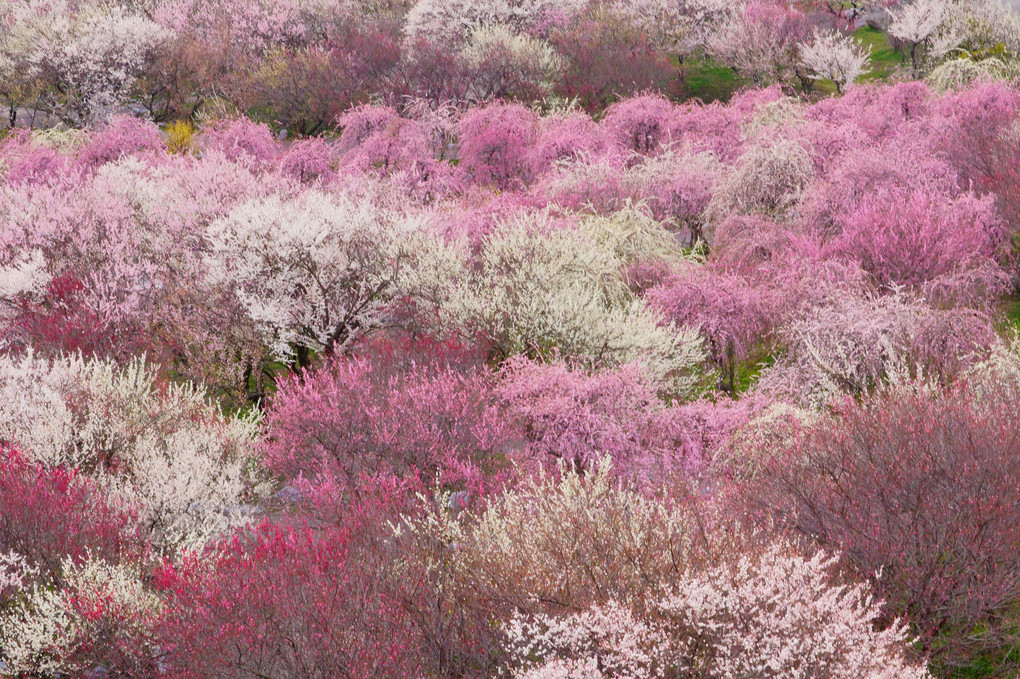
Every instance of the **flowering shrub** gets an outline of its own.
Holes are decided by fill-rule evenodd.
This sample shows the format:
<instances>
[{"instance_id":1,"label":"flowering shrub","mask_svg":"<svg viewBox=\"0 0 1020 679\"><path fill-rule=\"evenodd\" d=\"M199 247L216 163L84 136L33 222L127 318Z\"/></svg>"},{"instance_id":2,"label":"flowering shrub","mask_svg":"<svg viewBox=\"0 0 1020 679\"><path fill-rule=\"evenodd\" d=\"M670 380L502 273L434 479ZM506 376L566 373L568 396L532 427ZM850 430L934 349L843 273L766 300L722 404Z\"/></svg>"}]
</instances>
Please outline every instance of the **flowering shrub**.
<instances>
[{"instance_id":1,"label":"flowering shrub","mask_svg":"<svg viewBox=\"0 0 1020 679\"><path fill-rule=\"evenodd\" d=\"M291 202L272 196L241 205L209 226L213 275L230 287L275 354L282 359L295 358L300 366L306 362L298 350L320 350L329 356L382 322L401 266L408 257L408 234L416 228L413 223L383 212L366 203L359 204L344 197L309 191Z\"/></svg>"},{"instance_id":2,"label":"flowering shrub","mask_svg":"<svg viewBox=\"0 0 1020 679\"><path fill-rule=\"evenodd\" d=\"M270 131L267 127L242 118L235 120L219 121L210 126L200 137L200 145L209 150L220 152L228 159L235 162L250 163L257 167L268 164L276 159L277 149Z\"/></svg>"},{"instance_id":3,"label":"flowering shrub","mask_svg":"<svg viewBox=\"0 0 1020 679\"><path fill-rule=\"evenodd\" d=\"M320 139L297 140L281 159L280 168L281 172L294 176L301 181L308 183L316 181L328 182L333 175L335 159L334 153L330 146Z\"/></svg>"},{"instance_id":4,"label":"flowering shrub","mask_svg":"<svg viewBox=\"0 0 1020 679\"><path fill-rule=\"evenodd\" d=\"M964 194L955 199L934 198L928 193L913 192L907 195L877 196L846 218L842 232L831 240L826 248L835 255L856 259L883 286L899 285L916 286L991 259L1002 241L1002 227L990 201Z\"/></svg>"},{"instance_id":5,"label":"flowering shrub","mask_svg":"<svg viewBox=\"0 0 1020 679\"><path fill-rule=\"evenodd\" d=\"M609 138L624 149L638 153L652 154L670 143L670 133L676 111L674 106L663 97L649 96L631 98L613 105L607 110L603 125Z\"/></svg>"},{"instance_id":6,"label":"flowering shrub","mask_svg":"<svg viewBox=\"0 0 1020 679\"><path fill-rule=\"evenodd\" d=\"M768 344L779 319L769 292L753 286L736 275L716 272L705 267L691 267L648 291L647 298L651 304L663 310L668 319L679 326L697 327L704 338L712 358L721 370L730 390L734 389L735 372L737 363L747 360L757 347Z\"/></svg>"},{"instance_id":7,"label":"flowering shrub","mask_svg":"<svg viewBox=\"0 0 1020 679\"><path fill-rule=\"evenodd\" d=\"M538 364L517 356L505 364L498 392L504 400L510 416L521 421L528 440L526 453L547 464L552 461L580 470L592 468L604 455L612 458L617 473L650 484L683 471L695 471L702 462L697 451L688 450L679 411L660 402L638 366L630 365L589 375L564 363Z\"/></svg>"},{"instance_id":8,"label":"flowering shrub","mask_svg":"<svg viewBox=\"0 0 1020 679\"><path fill-rule=\"evenodd\" d=\"M439 307L439 314L468 337L476 333L487 339L504 358L518 353L542 357L557 349L565 356L579 357L593 365L637 362L664 388L687 397L695 387L695 372L703 351L693 330L660 323L660 317L629 291L619 273L622 264L615 254L579 230L557 226L539 212L503 225L483 242L478 265L471 270L465 265L448 283L456 293L443 293L448 302Z\"/></svg>"},{"instance_id":9,"label":"flowering shrub","mask_svg":"<svg viewBox=\"0 0 1020 679\"><path fill-rule=\"evenodd\" d=\"M604 145L599 133L599 128L589 115L580 112L549 115L542 118L539 124L539 129L535 142L529 150L531 171L536 174L545 173L554 163L578 158L583 155L599 151Z\"/></svg>"},{"instance_id":10,"label":"flowering shrub","mask_svg":"<svg viewBox=\"0 0 1020 679\"><path fill-rule=\"evenodd\" d=\"M587 111L594 112L609 106L622 96L631 95L650 90L668 90L676 69L666 53L661 48L655 36L640 22L612 8L599 7L595 2L593 6L551 31L550 42L562 54L566 64L555 89L557 93L564 98L577 101ZM646 3L661 6L666 3Z\"/></svg>"},{"instance_id":11,"label":"flowering shrub","mask_svg":"<svg viewBox=\"0 0 1020 679\"><path fill-rule=\"evenodd\" d=\"M45 468L67 465L82 468L106 491L136 511L147 536L162 547L199 540L247 520L244 500L254 488L246 462L258 423L257 418L228 418L210 404L204 391L191 385L173 386L158 383L152 369L139 359L122 369L109 362L85 360L75 356L47 360L29 354L19 359L0 358L0 387L4 394L0 415L0 436L20 446L28 460Z\"/></svg>"},{"instance_id":12,"label":"flowering shrub","mask_svg":"<svg viewBox=\"0 0 1020 679\"><path fill-rule=\"evenodd\" d=\"M34 81L50 81L57 97L36 102L44 105L66 122L81 125L105 117L119 105L127 101L133 81L143 73L146 63L170 36L166 30L142 14L133 12L121 5L104 5L97 3L67 3L62 0L57 2L6 2L0 8L6 29L0 52L0 78L6 81L15 78L21 88L30 88Z\"/></svg>"},{"instance_id":13,"label":"flowering shrub","mask_svg":"<svg viewBox=\"0 0 1020 679\"><path fill-rule=\"evenodd\" d=\"M818 406L844 394L859 396L884 383L919 377L948 382L993 345L995 334L987 317L978 312L934 309L902 295L872 298L843 295L834 299L830 305L818 307L786 329L788 354L765 372L755 388L798 402Z\"/></svg>"},{"instance_id":14,"label":"flowering shrub","mask_svg":"<svg viewBox=\"0 0 1020 679\"><path fill-rule=\"evenodd\" d=\"M799 430L785 446L753 451L763 459L762 478L748 492L765 507L774 507L807 535L843 551L847 561L873 580L877 592L886 599L893 612L907 614L928 648L942 654L945 663L965 662L971 653L1012 643L1007 610L1015 599L1019 571L1014 552L1016 491L1012 482L1017 429L1011 408L1016 384L1000 374L979 391L962 384L941 393L922 386L908 385L885 390L864 403L841 402L832 415ZM974 630L976 625L982 632L976 635L959 634L961 629Z\"/></svg>"},{"instance_id":15,"label":"flowering shrub","mask_svg":"<svg viewBox=\"0 0 1020 679\"><path fill-rule=\"evenodd\" d=\"M572 615L514 619L509 628L509 646L516 668L514 676L531 679L551 679L555 677L666 677L678 670L692 676L719 677L777 676L805 671L831 677L929 677L925 667L912 664L907 657L908 631L900 622L878 633L872 624L881 614L881 607L872 601L864 584L848 587L831 584L830 573L836 560L820 552L810 559L794 554L788 545L768 545L760 556L743 556L699 574L688 575L670 592L645 604L650 611L640 616L615 601Z\"/></svg>"},{"instance_id":16,"label":"flowering shrub","mask_svg":"<svg viewBox=\"0 0 1020 679\"><path fill-rule=\"evenodd\" d=\"M383 356L335 360L319 371L297 375L280 383L267 421L269 436L262 453L269 467L291 479L330 481L341 489L353 489L363 475L383 474L400 478L416 472L462 490L465 485L476 488L483 479L482 469L491 475L512 452L515 434L494 406L490 381L483 372L441 366L411 365L406 368L391 368L392 361Z\"/></svg>"},{"instance_id":17,"label":"flowering shrub","mask_svg":"<svg viewBox=\"0 0 1020 679\"><path fill-rule=\"evenodd\" d=\"M126 117L119 117L114 119L100 132L94 135L88 144L79 153L79 162L86 167L93 168L114 161L127 154L137 154L144 151L157 152L163 150L163 143L156 129L137 119Z\"/></svg>"},{"instance_id":18,"label":"flowering shrub","mask_svg":"<svg viewBox=\"0 0 1020 679\"><path fill-rule=\"evenodd\" d=\"M732 65L738 72L745 73L757 85L780 81L790 77L789 71L797 65L797 45L809 38L809 24L804 14L793 6L777 3L749 1L713 35L708 45L709 52L722 62Z\"/></svg>"},{"instance_id":19,"label":"flowering shrub","mask_svg":"<svg viewBox=\"0 0 1020 679\"><path fill-rule=\"evenodd\" d=\"M190 554L179 564L164 564L157 583L169 599L157 629L168 650L168 669L177 677L289 677L299 674L330 676L412 676L419 669L407 620L398 602L387 594L381 574L359 558L347 533L333 528L322 532L307 528L289 528L264 522L249 532L235 534L207 554Z\"/></svg>"},{"instance_id":20,"label":"flowering shrub","mask_svg":"<svg viewBox=\"0 0 1020 679\"><path fill-rule=\"evenodd\" d=\"M36 584L23 590L24 598L0 613L0 643L9 672L32 675L75 674L80 675L96 668L113 673L133 675L151 675L156 670L153 630L160 608L160 600L145 589L139 575L133 568L91 559L80 565L68 560L61 565L61 587L55 588L52 583Z\"/></svg>"},{"instance_id":21,"label":"flowering shrub","mask_svg":"<svg viewBox=\"0 0 1020 679\"><path fill-rule=\"evenodd\" d=\"M506 100L511 99L525 101L539 100L551 93L553 85L564 67L563 60L549 44L527 35L515 34L505 25L482 25L472 31L469 43L462 51L462 55L471 74L472 86L468 96L475 101Z\"/></svg>"},{"instance_id":22,"label":"flowering shrub","mask_svg":"<svg viewBox=\"0 0 1020 679\"><path fill-rule=\"evenodd\" d=\"M845 36L834 32L817 34L812 42L801 49L801 64L808 69L810 76L816 79L826 79L832 81L840 93L853 84L856 79L866 72L871 50L866 50L855 44L853 40Z\"/></svg>"},{"instance_id":23,"label":"flowering shrub","mask_svg":"<svg viewBox=\"0 0 1020 679\"><path fill-rule=\"evenodd\" d=\"M741 156L736 166L720 182L707 209L714 220L732 214L761 214L781 218L795 205L813 175L813 165L807 152L797 141L781 139L770 144L758 144Z\"/></svg>"},{"instance_id":24,"label":"flowering shrub","mask_svg":"<svg viewBox=\"0 0 1020 679\"><path fill-rule=\"evenodd\" d=\"M711 153L688 154L672 152L664 152L653 158L649 158L631 168L624 180L625 185L632 187L633 197L646 203L655 218L664 222L685 238L685 244L692 247L705 239L706 211L710 203L717 179L722 169L717 159Z\"/></svg>"},{"instance_id":25,"label":"flowering shrub","mask_svg":"<svg viewBox=\"0 0 1020 679\"><path fill-rule=\"evenodd\" d=\"M82 564L87 558L102 559L110 564L136 560L145 555L145 535L136 512L106 495L103 485L75 470L62 467L49 467L28 461L17 449L5 447L0 458L0 505L4 509L0 524L0 539L7 549L13 550L37 573L49 578L60 572L62 563Z\"/></svg>"},{"instance_id":26,"label":"flowering shrub","mask_svg":"<svg viewBox=\"0 0 1020 679\"><path fill-rule=\"evenodd\" d=\"M475 182L493 185L501 189L508 189L527 179L524 149L534 143L537 127L537 118L522 106L513 104L501 105L496 104L472 110L459 123L459 149L460 165Z\"/></svg>"},{"instance_id":27,"label":"flowering shrub","mask_svg":"<svg viewBox=\"0 0 1020 679\"><path fill-rule=\"evenodd\" d=\"M640 599L675 579L688 565L711 557L724 543L704 545L696 537L692 518L682 509L616 484L611 461L605 457L592 472L583 474L562 468L558 474L537 476L492 501L479 514L460 508L452 496L444 496L426 506L420 516L409 516L399 528L399 538L405 540L406 570L424 574L432 605L419 613L428 619L431 641L439 655L438 664L455 663L454 672L492 667L501 659L499 623L509 623L515 610L533 613L573 610L627 596Z\"/></svg>"}]
</instances>

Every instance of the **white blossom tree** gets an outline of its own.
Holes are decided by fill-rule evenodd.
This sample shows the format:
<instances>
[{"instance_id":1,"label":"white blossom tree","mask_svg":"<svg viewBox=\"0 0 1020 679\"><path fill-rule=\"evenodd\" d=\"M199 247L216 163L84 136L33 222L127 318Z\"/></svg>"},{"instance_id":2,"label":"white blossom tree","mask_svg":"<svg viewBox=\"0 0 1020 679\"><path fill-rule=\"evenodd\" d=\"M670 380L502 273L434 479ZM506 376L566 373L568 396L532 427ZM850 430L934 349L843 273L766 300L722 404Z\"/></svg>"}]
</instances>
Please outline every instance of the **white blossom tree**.
<instances>
[{"instance_id":1,"label":"white blossom tree","mask_svg":"<svg viewBox=\"0 0 1020 679\"><path fill-rule=\"evenodd\" d=\"M289 200L276 195L244 203L208 227L210 246L209 266L213 279L232 288L239 302L277 357L305 364L309 350L333 354L386 321L399 272L411 257L411 236L417 229L414 222L340 195L330 195L313 191Z\"/></svg>"},{"instance_id":2,"label":"white blossom tree","mask_svg":"<svg viewBox=\"0 0 1020 679\"><path fill-rule=\"evenodd\" d=\"M584 611L561 616L517 617L507 629L515 679L621 679L628 676L649 679L679 675L706 677L786 677L823 676L835 679L930 679L926 666L912 662L907 652L910 639L907 627L901 620L879 632L874 624L882 614L882 604L873 599L866 585L843 586L831 584L836 559L820 551L809 559L797 554L791 546L781 542L766 546L761 554L740 556L701 573L694 572L681 579L673 591L656 601L642 601L643 614L612 600Z\"/></svg>"},{"instance_id":3,"label":"white blossom tree","mask_svg":"<svg viewBox=\"0 0 1020 679\"><path fill-rule=\"evenodd\" d=\"M864 48L851 37L834 31L816 34L811 42L801 46L801 64L813 79L830 80L836 85L837 91L841 93L851 86L857 78L866 72L870 56L870 49Z\"/></svg>"},{"instance_id":4,"label":"white blossom tree","mask_svg":"<svg viewBox=\"0 0 1020 679\"><path fill-rule=\"evenodd\" d=\"M547 357L555 353L580 358L592 365L641 364L652 380L682 396L690 396L696 388L698 366L705 357L704 349L695 329L673 326L629 290L622 276L626 253L613 251L622 239L613 239L605 231L625 227L626 221L602 223L575 229L551 223L548 213L525 214L500 226L484 241L477 259L470 262L466 245L442 248L432 258L437 264L417 268L415 281L406 283L406 288L422 300L432 299L439 329L460 333L467 337L482 336L504 357L519 354Z\"/></svg>"},{"instance_id":5,"label":"white blossom tree","mask_svg":"<svg viewBox=\"0 0 1020 679\"><path fill-rule=\"evenodd\" d=\"M457 47L466 41L479 25L502 24L510 26L516 32L521 32L534 25L536 21L546 15L573 16L587 5L587 0L486 0L482 2L475 0L418 0L406 15L405 36L413 42L422 39Z\"/></svg>"},{"instance_id":6,"label":"white blossom tree","mask_svg":"<svg viewBox=\"0 0 1020 679\"><path fill-rule=\"evenodd\" d=\"M140 13L118 4L84 4L77 6L64 0L16 2L6 0L0 3L0 22L6 30L0 32L0 81L10 91L37 81L50 90L48 108L68 124L75 126L83 125L103 117L127 101L135 77L142 71L147 59L171 35L168 31Z\"/></svg>"},{"instance_id":7,"label":"white blossom tree","mask_svg":"<svg viewBox=\"0 0 1020 679\"><path fill-rule=\"evenodd\" d=\"M902 6L892 13L892 20L889 27L889 34L905 43L910 55L913 70L916 76L929 64L946 55L960 44L962 38L950 21L954 11L953 3L943 0L915 0L915 2Z\"/></svg>"}]
</instances>

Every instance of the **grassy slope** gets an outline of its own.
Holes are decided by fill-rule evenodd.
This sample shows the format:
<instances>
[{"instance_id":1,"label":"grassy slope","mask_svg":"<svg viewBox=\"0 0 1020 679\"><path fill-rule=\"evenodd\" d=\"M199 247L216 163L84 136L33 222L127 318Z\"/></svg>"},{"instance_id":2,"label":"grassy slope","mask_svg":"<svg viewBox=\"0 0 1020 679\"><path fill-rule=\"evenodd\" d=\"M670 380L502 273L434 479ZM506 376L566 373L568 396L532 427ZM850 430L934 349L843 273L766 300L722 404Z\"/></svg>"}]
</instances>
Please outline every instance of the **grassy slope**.
<instances>
[{"instance_id":1,"label":"grassy slope","mask_svg":"<svg viewBox=\"0 0 1020 679\"><path fill-rule=\"evenodd\" d=\"M860 82L866 82L887 79L901 63L902 59L901 55L892 49L887 34L867 26L864 26L854 32L854 36L863 46L871 48L871 70L860 78Z\"/></svg>"},{"instance_id":2,"label":"grassy slope","mask_svg":"<svg viewBox=\"0 0 1020 679\"><path fill-rule=\"evenodd\" d=\"M741 78L730 68L719 64L709 59L697 59L685 63L684 86L683 95L685 99L692 99L697 98L707 103L714 101L728 101L737 90L746 85L745 81Z\"/></svg>"}]
</instances>

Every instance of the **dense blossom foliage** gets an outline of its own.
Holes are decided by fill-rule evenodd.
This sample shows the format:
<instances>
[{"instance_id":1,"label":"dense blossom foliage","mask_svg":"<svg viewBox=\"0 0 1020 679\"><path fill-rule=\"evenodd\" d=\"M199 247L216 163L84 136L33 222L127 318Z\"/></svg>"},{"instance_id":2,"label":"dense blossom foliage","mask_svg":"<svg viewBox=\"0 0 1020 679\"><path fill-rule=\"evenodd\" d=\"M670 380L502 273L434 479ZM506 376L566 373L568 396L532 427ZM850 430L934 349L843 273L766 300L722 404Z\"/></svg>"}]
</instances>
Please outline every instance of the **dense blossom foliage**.
<instances>
[{"instance_id":1,"label":"dense blossom foliage","mask_svg":"<svg viewBox=\"0 0 1020 679\"><path fill-rule=\"evenodd\" d=\"M450 495L443 495L398 526L399 536L406 543L404 573L425 579L426 600L415 609L418 615L428 620L429 639L437 654L433 662L442 670L463 673L489 669L504 659L499 626L509 623L515 610L538 614L572 610L626 596L644 597L677 578L688 564L703 562L721 548L725 540L698 541L695 517L673 503L647 496L616 481L611 459L605 458L585 475L562 467L554 474L539 474L480 509L465 507Z\"/></svg>"},{"instance_id":2,"label":"dense blossom foliage","mask_svg":"<svg viewBox=\"0 0 1020 679\"><path fill-rule=\"evenodd\" d=\"M268 420L269 436L262 453L267 466L287 478L326 485L328 493L338 488L349 493L363 476L378 474L400 478L413 473L435 476L442 483L475 489L483 481L482 469L491 473L513 452L515 433L495 407L490 376L476 367L462 367L444 360L402 368L392 356L383 355L334 360L329 366L313 373L295 376L281 383ZM438 354L444 347L434 346Z\"/></svg>"},{"instance_id":3,"label":"dense blossom foliage","mask_svg":"<svg viewBox=\"0 0 1020 679\"><path fill-rule=\"evenodd\" d=\"M809 559L791 554L792 548L780 544L764 546L762 555L740 557L697 574L689 574L663 596L645 604L647 611L639 615L613 600L584 612L558 617L515 618L509 629L510 647L518 668L513 676L527 679L641 677L668 677L678 670L685 675L702 677L815 676L855 678L929 677L928 672L905 659L902 647L909 634L900 622L877 634L872 623L882 612L861 584L851 588L831 584L829 572L835 561L820 552Z\"/></svg>"},{"instance_id":4,"label":"dense blossom foliage","mask_svg":"<svg viewBox=\"0 0 1020 679\"><path fill-rule=\"evenodd\" d=\"M599 111L625 95L654 90L670 94L682 89L689 75L685 64L708 56L756 85L777 82L808 92L819 81L842 92L873 66L849 34L865 20L887 29L893 45L904 57L903 72L919 76L957 57L961 48L979 60L1016 56L1020 50L1020 21L995 0L914 0L910 2L809 0L540 0L410 0L319 2L311 0L149 0L145 2L6 0L0 6L0 101L6 104L8 123L34 126L55 119L81 127L131 107L164 120L212 116L231 110L246 110L301 134L314 134L334 126L337 117L350 107L376 100L404 109L412 99L459 105L502 99L532 103L574 99L588 111Z\"/></svg>"},{"instance_id":5,"label":"dense blossom foliage","mask_svg":"<svg viewBox=\"0 0 1020 679\"><path fill-rule=\"evenodd\" d=\"M0 675L29 679L194 677L517 678L1014 677L1020 672L1019 468L1020 339L1015 336L1020 271L1020 92L1010 80L1020 62L1020 22L991 0L787 0L147 0L143 2L0 0L0 99L8 108L0 143Z\"/></svg>"},{"instance_id":6,"label":"dense blossom foliage","mask_svg":"<svg viewBox=\"0 0 1020 679\"><path fill-rule=\"evenodd\" d=\"M1018 387L1014 378L993 362L975 367L972 385L961 384L945 392L932 392L929 386L910 383L887 389L872 401L842 403L833 415L799 430L780 450L749 450L747 454L761 456L761 481L749 492L766 512L775 507L790 508L789 521L824 544L843 551L848 562L866 573L876 572L876 587L894 610L911 616L926 645L951 656L943 662L953 663L975 647L998 644L1009 616L1005 610L1018 592L1015 543L1016 507L1010 487L1016 475L1017 426L1011 410ZM975 635L959 634L961 629L982 629Z\"/></svg>"},{"instance_id":7,"label":"dense blossom foliage","mask_svg":"<svg viewBox=\"0 0 1020 679\"><path fill-rule=\"evenodd\" d=\"M167 546L201 539L248 520L244 502L257 483L245 466L257 427L257 419L227 417L207 401L205 392L193 386L158 384L151 368L138 360L121 369L110 362L86 361L79 356L46 360L30 353L17 359L6 355L0 362L3 377L4 405L0 413L0 436L20 447L30 462L45 468L78 468L113 497L136 509L149 539Z\"/></svg>"},{"instance_id":8,"label":"dense blossom foliage","mask_svg":"<svg viewBox=\"0 0 1020 679\"><path fill-rule=\"evenodd\" d=\"M159 588L167 592L168 608L157 626L170 651L169 659L174 676L189 677L398 676L411 676L416 670L406 617L382 586L385 582L357 549L348 533L334 529L321 532L306 528L290 528L263 522L248 535L236 534L211 555L190 554L179 564L165 564L159 574Z\"/></svg>"}]
</instances>

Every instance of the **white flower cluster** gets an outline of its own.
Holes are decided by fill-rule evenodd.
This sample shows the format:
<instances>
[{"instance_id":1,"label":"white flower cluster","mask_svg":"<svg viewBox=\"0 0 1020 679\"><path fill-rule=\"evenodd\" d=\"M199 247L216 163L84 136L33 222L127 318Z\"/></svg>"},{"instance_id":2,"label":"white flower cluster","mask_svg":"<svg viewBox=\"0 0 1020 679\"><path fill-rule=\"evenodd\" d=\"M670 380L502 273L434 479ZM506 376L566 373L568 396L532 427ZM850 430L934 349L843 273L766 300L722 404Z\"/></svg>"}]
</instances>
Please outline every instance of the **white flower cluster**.
<instances>
[{"instance_id":1,"label":"white flower cluster","mask_svg":"<svg viewBox=\"0 0 1020 679\"><path fill-rule=\"evenodd\" d=\"M830 584L835 558L820 552L809 559L796 555L790 545L775 543L758 556L747 556L682 579L672 591L654 602L644 602L648 612L641 615L615 601L567 616L519 617L506 629L518 679L552 679L560 677L602 679L630 677L646 679L669 676L678 669L683 676L719 677L831 677L835 679L925 679L930 676L924 666L910 664L904 652L910 641L905 624L898 622L880 632L874 627L882 607L870 598L865 585L843 586Z\"/></svg>"},{"instance_id":2,"label":"white flower cluster","mask_svg":"<svg viewBox=\"0 0 1020 679\"><path fill-rule=\"evenodd\" d=\"M3 318L3 306L15 307L19 301L27 297L31 298L41 295L52 279L41 251L33 250L5 266L0 266L0 318Z\"/></svg>"},{"instance_id":3,"label":"white flower cluster","mask_svg":"<svg viewBox=\"0 0 1020 679\"><path fill-rule=\"evenodd\" d=\"M546 42L527 35L513 32L508 26L501 24L484 24L478 26L471 32L467 44L461 51L466 63L474 69L480 69L498 59L500 72L518 74L523 79L539 88L547 94L551 94L554 83L566 66L565 60ZM477 92L481 96L485 96L486 92Z\"/></svg>"},{"instance_id":4,"label":"white flower cluster","mask_svg":"<svg viewBox=\"0 0 1020 679\"><path fill-rule=\"evenodd\" d=\"M870 57L870 48L864 48L853 37L840 33L831 31L816 34L812 41L801 46L800 54L802 66L807 69L811 77L815 79L832 80L840 92L844 91L853 84L856 79L866 72Z\"/></svg>"},{"instance_id":5,"label":"white flower cluster","mask_svg":"<svg viewBox=\"0 0 1020 679\"><path fill-rule=\"evenodd\" d=\"M139 574L127 567L90 559L79 565L68 559L61 564L62 585L59 589L51 583L38 583L22 592L23 596L0 614L0 644L8 671L13 675L59 675L86 669L73 662L74 651L84 644L93 643L112 633L118 636L144 637L160 606L159 597L145 589Z\"/></svg>"},{"instance_id":6,"label":"white flower cluster","mask_svg":"<svg viewBox=\"0 0 1020 679\"><path fill-rule=\"evenodd\" d=\"M5 0L0 5L0 22L6 26L0 36L0 81L18 81L26 84L43 75L57 79L65 100L55 103L55 111L64 118L77 123L89 122L126 101L130 84L143 67L146 59L169 35L167 31L139 12L131 12L123 5L112 3L76 5L62 0L30 0L26 2Z\"/></svg>"},{"instance_id":7,"label":"white flower cluster","mask_svg":"<svg viewBox=\"0 0 1020 679\"><path fill-rule=\"evenodd\" d=\"M88 361L77 355L48 360L29 354L21 358L0 357L0 439L12 440L32 459L45 465L71 465L87 470L124 501L138 509L156 545L171 546L200 541L248 520L243 501L255 482L245 468L258 427L256 416L227 418L208 402L205 391L190 385L156 386L154 372L140 359L122 368L109 361Z\"/></svg>"},{"instance_id":8,"label":"white flower cluster","mask_svg":"<svg viewBox=\"0 0 1020 679\"><path fill-rule=\"evenodd\" d=\"M451 45L456 45L466 40L479 25L501 24L511 26L515 32L522 32L545 15L570 17L577 13L587 4L587 0L487 0L480 2L473 0L419 0L411 9L406 17L405 34L410 41L423 38Z\"/></svg>"},{"instance_id":9,"label":"white flower cluster","mask_svg":"<svg viewBox=\"0 0 1020 679\"><path fill-rule=\"evenodd\" d=\"M609 228L628 224L596 221L586 230L551 224L548 214L538 213L517 218L498 227L484 242L478 260L472 267L467 265L466 244L459 245L461 263L448 259L445 270L436 269L437 274L452 276L450 292L439 294L438 318L469 336L480 333L506 355L520 354L546 355L555 350L566 356L580 357L597 364L639 363L653 380L682 396L689 396L696 387L695 371L705 355L697 330L670 325L628 289L621 274L624 264L621 240L605 233Z\"/></svg>"},{"instance_id":10,"label":"white flower cluster","mask_svg":"<svg viewBox=\"0 0 1020 679\"><path fill-rule=\"evenodd\" d=\"M276 195L244 203L210 225L208 235L211 246L209 265L213 278L232 287L233 291L275 354L282 359L292 359L296 346L331 353L381 324L387 315L397 277L410 256L411 237L418 228L414 221L385 213L366 202L357 202L344 196L311 191L289 201Z\"/></svg>"},{"instance_id":11,"label":"white flower cluster","mask_svg":"<svg viewBox=\"0 0 1020 679\"><path fill-rule=\"evenodd\" d=\"M0 551L0 599L9 591L21 589L31 577L38 574L38 569L27 561L23 556L13 551L4 553Z\"/></svg>"}]
</instances>

